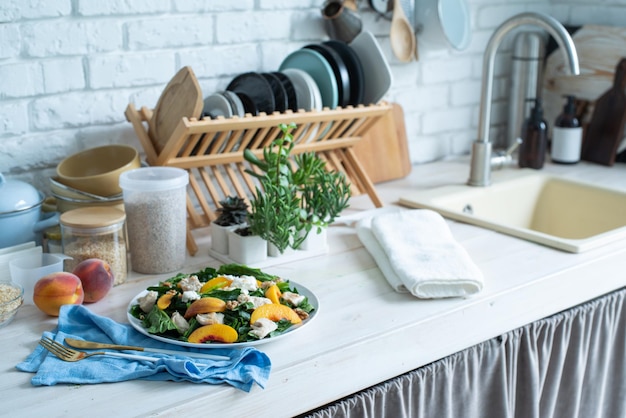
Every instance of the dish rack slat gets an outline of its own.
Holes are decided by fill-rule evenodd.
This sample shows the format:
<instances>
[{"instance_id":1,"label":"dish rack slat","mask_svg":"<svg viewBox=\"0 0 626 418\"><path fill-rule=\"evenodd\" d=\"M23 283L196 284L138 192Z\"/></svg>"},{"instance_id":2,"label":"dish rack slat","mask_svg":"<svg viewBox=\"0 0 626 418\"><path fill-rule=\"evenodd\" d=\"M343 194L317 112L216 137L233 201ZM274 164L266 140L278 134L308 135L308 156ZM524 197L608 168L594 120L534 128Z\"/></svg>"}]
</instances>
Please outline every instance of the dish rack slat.
<instances>
[{"instance_id":1,"label":"dish rack slat","mask_svg":"<svg viewBox=\"0 0 626 418\"><path fill-rule=\"evenodd\" d=\"M197 120L182 117L160 154L155 148L148 121L152 118L152 110L143 106L138 111L132 103L127 106L125 113L127 119L132 125L145 152L147 164L154 166L168 166L186 169L190 174L186 205L188 214L187 231L187 249L193 256L198 250L192 231L197 228L208 226L215 219L219 201L228 196L236 195L245 199L248 203L260 187L258 180L246 173L246 169L255 169L243 157L243 150L249 147L257 156L262 157L263 149L282 134L278 126L282 123L295 123L296 127L292 132L295 144L292 155L308 152L315 152L326 161L327 169L341 171L348 177L353 195L368 194L375 207L381 207L382 203L370 179L352 148L375 123L392 109L391 105L384 102L374 105L340 108L329 110L288 112L266 115Z\"/></svg>"}]
</instances>

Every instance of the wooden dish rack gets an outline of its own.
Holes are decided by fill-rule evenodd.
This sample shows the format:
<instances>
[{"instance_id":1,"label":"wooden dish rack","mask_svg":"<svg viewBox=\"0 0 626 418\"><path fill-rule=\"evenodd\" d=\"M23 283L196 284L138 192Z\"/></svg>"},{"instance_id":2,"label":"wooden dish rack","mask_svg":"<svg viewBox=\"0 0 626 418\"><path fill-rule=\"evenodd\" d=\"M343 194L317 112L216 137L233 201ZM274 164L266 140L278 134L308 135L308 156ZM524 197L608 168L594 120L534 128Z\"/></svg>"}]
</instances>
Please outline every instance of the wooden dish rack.
<instances>
[{"instance_id":1,"label":"wooden dish rack","mask_svg":"<svg viewBox=\"0 0 626 418\"><path fill-rule=\"evenodd\" d=\"M244 171L253 168L243 159L243 149L249 148L261 158L263 149L281 134L278 124L295 122L297 127L292 133L296 144L291 155L307 152L315 152L325 160L328 169L344 172L350 182L352 195L367 193L376 207L381 207L382 203L368 175L364 170L352 148L378 120L392 110L392 105L383 102L375 105L340 108L329 110L288 112L254 116L197 120L183 117L160 153L156 151L148 124L153 112L145 106L138 110L133 104L128 104L125 114L132 125L145 152L147 163L152 166L166 166L186 169L190 174L186 205L188 214L187 231L187 249L192 256L197 252L197 246L191 230L207 226L217 217L215 211L219 206L219 201L228 196L237 195L247 200L255 194L258 181Z\"/></svg>"}]
</instances>

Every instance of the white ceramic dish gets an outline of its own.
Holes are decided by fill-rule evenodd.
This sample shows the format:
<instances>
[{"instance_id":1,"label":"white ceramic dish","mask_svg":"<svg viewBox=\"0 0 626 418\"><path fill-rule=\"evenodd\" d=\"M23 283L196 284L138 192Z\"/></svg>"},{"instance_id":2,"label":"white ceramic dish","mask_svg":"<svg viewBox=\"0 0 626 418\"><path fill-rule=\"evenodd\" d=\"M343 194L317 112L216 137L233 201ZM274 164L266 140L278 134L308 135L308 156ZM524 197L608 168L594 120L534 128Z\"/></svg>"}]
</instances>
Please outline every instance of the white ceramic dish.
<instances>
[{"instance_id":1,"label":"white ceramic dish","mask_svg":"<svg viewBox=\"0 0 626 418\"><path fill-rule=\"evenodd\" d=\"M374 36L369 31L363 31L349 44L357 54L364 68L365 88L363 99L363 103L366 105L378 103L388 91L392 83L392 72L381 48Z\"/></svg>"},{"instance_id":2,"label":"white ceramic dish","mask_svg":"<svg viewBox=\"0 0 626 418\"><path fill-rule=\"evenodd\" d=\"M319 53L310 49L304 48L295 51L288 55L283 61L280 66L280 72L292 68L303 70L311 76L317 85L321 94L323 106L332 109L337 108L339 97L337 82L332 68L326 59Z\"/></svg>"},{"instance_id":3,"label":"white ceramic dish","mask_svg":"<svg viewBox=\"0 0 626 418\"><path fill-rule=\"evenodd\" d=\"M233 115L233 110L230 102L223 94L219 93L215 93L208 96L204 99L204 104L203 113L209 115L213 119L222 116L225 118L231 118Z\"/></svg>"},{"instance_id":4,"label":"white ceramic dish","mask_svg":"<svg viewBox=\"0 0 626 418\"><path fill-rule=\"evenodd\" d=\"M298 104L298 107L307 111L317 109L321 110L321 96L319 89L310 75L303 70L292 68L287 68L280 71L287 76L293 85L295 90Z\"/></svg>"},{"instance_id":5,"label":"white ceramic dish","mask_svg":"<svg viewBox=\"0 0 626 418\"><path fill-rule=\"evenodd\" d=\"M245 110L242 102L239 96L235 93L231 91L223 91L222 94L229 102L234 116L245 117Z\"/></svg>"},{"instance_id":6,"label":"white ceramic dish","mask_svg":"<svg viewBox=\"0 0 626 418\"><path fill-rule=\"evenodd\" d=\"M422 28L418 36L418 41L423 43L426 46L438 48L446 48L450 46L457 50L465 50L469 45L471 36L469 8L466 0L420 0L415 3L415 20Z\"/></svg>"},{"instance_id":7,"label":"white ceramic dish","mask_svg":"<svg viewBox=\"0 0 626 418\"><path fill-rule=\"evenodd\" d=\"M250 342L226 344L227 343L189 343L159 336L148 333L142 325L141 321L131 315L130 310L133 305L137 304L137 299L146 294L147 290L143 291L133 298L127 308L127 316L130 324L140 333L156 340L180 346L198 348L236 348L260 345L276 341L290 335L306 326L318 315L319 309L319 300L311 290L290 280L291 287L296 289L302 295L306 296L309 302L315 309L310 315L308 319L304 320L300 325L294 326L284 333L278 336Z\"/></svg>"}]
</instances>

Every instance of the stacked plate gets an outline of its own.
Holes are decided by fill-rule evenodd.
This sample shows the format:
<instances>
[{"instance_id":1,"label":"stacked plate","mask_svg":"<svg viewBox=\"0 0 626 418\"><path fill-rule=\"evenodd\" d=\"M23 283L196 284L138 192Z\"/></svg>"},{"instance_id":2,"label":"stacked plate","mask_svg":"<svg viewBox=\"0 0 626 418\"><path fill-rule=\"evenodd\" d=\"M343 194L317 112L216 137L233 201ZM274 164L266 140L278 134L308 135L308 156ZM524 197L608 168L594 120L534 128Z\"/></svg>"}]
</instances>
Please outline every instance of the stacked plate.
<instances>
[{"instance_id":1,"label":"stacked plate","mask_svg":"<svg viewBox=\"0 0 626 418\"><path fill-rule=\"evenodd\" d=\"M305 111L376 103L387 93L392 81L391 71L382 51L375 38L371 33L363 31L349 44L335 40L308 45L289 54L282 62L278 71L266 73L249 72L237 76L230 82L225 91L215 93L205 98L203 116L211 118L241 116L246 114L257 115L261 112L267 114L289 110L296 111L300 109Z\"/></svg>"}]
</instances>

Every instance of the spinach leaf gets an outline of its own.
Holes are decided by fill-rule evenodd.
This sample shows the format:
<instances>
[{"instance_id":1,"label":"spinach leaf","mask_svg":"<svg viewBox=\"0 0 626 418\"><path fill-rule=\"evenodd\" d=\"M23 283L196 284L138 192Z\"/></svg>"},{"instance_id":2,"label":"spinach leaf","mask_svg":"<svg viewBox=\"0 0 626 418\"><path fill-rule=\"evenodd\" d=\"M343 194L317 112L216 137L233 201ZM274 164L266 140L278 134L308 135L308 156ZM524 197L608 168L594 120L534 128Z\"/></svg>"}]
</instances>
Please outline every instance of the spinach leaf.
<instances>
[{"instance_id":1,"label":"spinach leaf","mask_svg":"<svg viewBox=\"0 0 626 418\"><path fill-rule=\"evenodd\" d=\"M243 276L245 275L254 277L260 281L265 281L274 280L279 277L277 276L262 272L259 268L252 268L244 265L234 264L225 264L220 267L217 272L219 274L231 275L236 276Z\"/></svg>"},{"instance_id":2,"label":"spinach leaf","mask_svg":"<svg viewBox=\"0 0 626 418\"><path fill-rule=\"evenodd\" d=\"M145 318L143 322L144 327L147 328L147 331L152 334L161 334L166 332L170 330L175 330L177 329L175 325L166 313L162 311L155 305Z\"/></svg>"}]
</instances>

